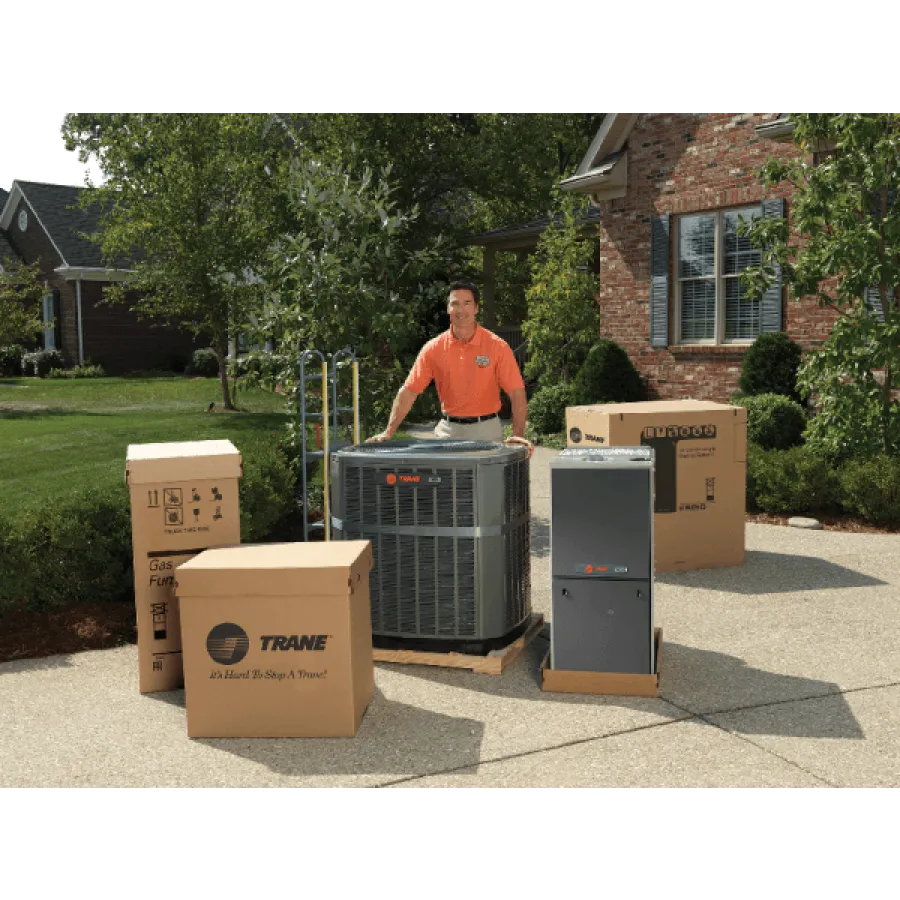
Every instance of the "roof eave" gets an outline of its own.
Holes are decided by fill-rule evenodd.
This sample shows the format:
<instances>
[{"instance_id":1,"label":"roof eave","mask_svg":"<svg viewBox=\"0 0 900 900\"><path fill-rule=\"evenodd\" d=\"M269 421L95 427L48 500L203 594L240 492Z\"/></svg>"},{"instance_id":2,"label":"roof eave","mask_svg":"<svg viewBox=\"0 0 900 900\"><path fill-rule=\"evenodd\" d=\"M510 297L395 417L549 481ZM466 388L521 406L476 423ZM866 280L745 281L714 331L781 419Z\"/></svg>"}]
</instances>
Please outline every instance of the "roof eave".
<instances>
[{"instance_id":1,"label":"roof eave","mask_svg":"<svg viewBox=\"0 0 900 900\"><path fill-rule=\"evenodd\" d=\"M128 269L105 268L101 267L73 266L64 265L56 268L55 272L68 281L80 280L89 281L126 281L134 274L134 270Z\"/></svg>"},{"instance_id":2,"label":"roof eave","mask_svg":"<svg viewBox=\"0 0 900 900\"><path fill-rule=\"evenodd\" d=\"M756 132L760 137L772 140L786 141L792 138L794 131L794 124L788 117L784 116L769 122L763 123L754 127Z\"/></svg>"}]
</instances>

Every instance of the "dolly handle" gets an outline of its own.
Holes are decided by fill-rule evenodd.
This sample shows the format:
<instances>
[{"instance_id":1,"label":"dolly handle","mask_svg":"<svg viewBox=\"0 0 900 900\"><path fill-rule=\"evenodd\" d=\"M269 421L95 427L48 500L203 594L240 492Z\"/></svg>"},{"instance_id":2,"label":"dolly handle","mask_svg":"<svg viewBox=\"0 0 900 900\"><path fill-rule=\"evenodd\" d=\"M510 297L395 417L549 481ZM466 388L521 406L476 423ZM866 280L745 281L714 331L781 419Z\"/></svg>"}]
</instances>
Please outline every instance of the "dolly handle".
<instances>
[{"instance_id":1,"label":"dolly handle","mask_svg":"<svg viewBox=\"0 0 900 900\"><path fill-rule=\"evenodd\" d=\"M322 391L324 434L324 465L323 486L324 536L326 541L330 541L330 518L329 501L330 483L329 472L330 468L329 449L329 442L330 431L328 424L328 365L323 360L322 367Z\"/></svg>"}]
</instances>

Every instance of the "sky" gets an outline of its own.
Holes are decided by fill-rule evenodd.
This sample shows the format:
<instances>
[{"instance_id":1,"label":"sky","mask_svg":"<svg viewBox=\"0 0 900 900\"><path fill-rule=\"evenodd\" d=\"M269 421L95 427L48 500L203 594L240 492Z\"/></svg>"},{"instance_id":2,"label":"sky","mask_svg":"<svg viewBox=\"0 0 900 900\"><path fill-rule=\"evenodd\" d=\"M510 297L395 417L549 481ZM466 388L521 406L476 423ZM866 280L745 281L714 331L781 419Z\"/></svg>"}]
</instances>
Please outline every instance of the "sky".
<instances>
[{"instance_id":1,"label":"sky","mask_svg":"<svg viewBox=\"0 0 900 900\"><path fill-rule=\"evenodd\" d=\"M53 177L68 184L80 182L81 173L55 137L60 110L197 110L418 111L425 110L520 111L642 109L658 111L877 109L897 108L891 57L867 56L865 69L834 64L838 41L843 48L870 37L866 17L841 22L835 38L825 32L828 17L811 18L801 9L791 11L778 0L758 0L758 17L749 23L739 10L728 12L715 0L694 0L698 15L687 21L677 5L661 5L652 23L637 25L632 7L604 9L602 29L578 18L579 0L567 6L562 18L507 17L501 4L485 6L481 0L456 0L452 9L404 0L386 0L386 5L358 5L349 20L341 8L299 6L293 22L282 20L285 8L268 0L257 0L256 13L234 30L227 15L214 20L174 0L158 0L154 16L129 22L112 0L92 0L91 44L98 52L73 55L72 32L65 28L48 30L41 39L42 64L36 64L32 46L26 41L6 40L3 53L6 70L22 77L8 84L0 110L0 186L17 177ZM3 14L8 35L33 28L31 7L26 5ZM717 56L699 51L713 46L727 33L728 52ZM763 7L780 17L775 39ZM167 10L178 18L179 28L173 28ZM640 41L626 39L640 26ZM584 4L583 13L597 10L594 4ZM812 58L803 48L816 46Z\"/></svg>"},{"instance_id":2,"label":"sky","mask_svg":"<svg viewBox=\"0 0 900 900\"><path fill-rule=\"evenodd\" d=\"M82 186L85 182L85 173L89 170L95 183L100 180L96 166L88 168L78 160L77 152L66 151L60 129L66 112L52 112L38 108L17 111L14 117L17 139L0 141L0 188L10 191L13 180L31 181Z\"/></svg>"}]
</instances>

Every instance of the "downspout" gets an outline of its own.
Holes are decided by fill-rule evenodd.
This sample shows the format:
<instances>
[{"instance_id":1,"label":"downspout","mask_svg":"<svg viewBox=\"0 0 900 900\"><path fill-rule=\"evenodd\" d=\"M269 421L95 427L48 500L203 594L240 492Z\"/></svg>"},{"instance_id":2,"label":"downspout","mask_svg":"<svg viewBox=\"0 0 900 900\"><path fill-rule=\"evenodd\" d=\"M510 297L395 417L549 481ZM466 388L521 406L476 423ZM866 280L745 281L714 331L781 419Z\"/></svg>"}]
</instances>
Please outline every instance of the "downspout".
<instances>
[{"instance_id":1,"label":"downspout","mask_svg":"<svg viewBox=\"0 0 900 900\"><path fill-rule=\"evenodd\" d=\"M76 308L77 324L78 346L78 364L82 365L84 361L83 319L82 318L82 302L81 287L82 283L81 279L76 279Z\"/></svg>"}]
</instances>

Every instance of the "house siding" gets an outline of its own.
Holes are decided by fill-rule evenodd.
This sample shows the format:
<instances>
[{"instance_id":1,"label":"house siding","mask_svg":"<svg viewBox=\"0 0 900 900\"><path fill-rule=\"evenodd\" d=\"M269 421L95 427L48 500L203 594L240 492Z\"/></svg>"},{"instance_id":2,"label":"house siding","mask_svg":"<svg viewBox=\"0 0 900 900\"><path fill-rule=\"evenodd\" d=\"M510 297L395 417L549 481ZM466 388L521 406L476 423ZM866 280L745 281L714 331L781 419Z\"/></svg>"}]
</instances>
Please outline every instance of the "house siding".
<instances>
[{"instance_id":1,"label":"house siding","mask_svg":"<svg viewBox=\"0 0 900 900\"><path fill-rule=\"evenodd\" d=\"M167 327L154 326L150 320L141 320L130 308L127 301L134 302L140 295L136 293L126 294L126 304L102 304L105 282L82 281L82 314L85 358L102 365L111 375L157 368L182 369L189 361L191 353L199 345L190 334Z\"/></svg>"},{"instance_id":2,"label":"house siding","mask_svg":"<svg viewBox=\"0 0 900 900\"><path fill-rule=\"evenodd\" d=\"M682 214L756 204L769 197L784 196L790 218L792 187L786 184L767 190L759 180L758 171L770 156L784 157L797 152L792 145L759 138L754 127L773 118L773 114L641 114L628 139L628 188L621 209L605 208L599 230L601 291L597 298L601 313L601 333L623 346L649 384L652 395L664 398L693 398L725 401L737 391L745 347L721 346L709 348L681 347L653 348L650 344L650 252L652 216L670 214L672 218L671 240L675 235L674 218ZM806 351L826 338L837 315L831 310L820 308L813 297L785 302L783 328ZM677 257L673 243L670 255L670 343L674 333L671 315Z\"/></svg>"}]
</instances>

